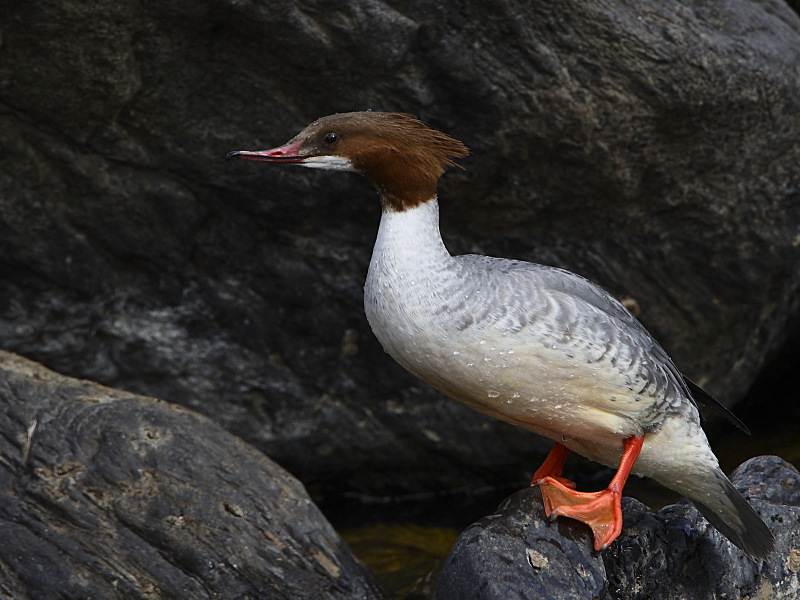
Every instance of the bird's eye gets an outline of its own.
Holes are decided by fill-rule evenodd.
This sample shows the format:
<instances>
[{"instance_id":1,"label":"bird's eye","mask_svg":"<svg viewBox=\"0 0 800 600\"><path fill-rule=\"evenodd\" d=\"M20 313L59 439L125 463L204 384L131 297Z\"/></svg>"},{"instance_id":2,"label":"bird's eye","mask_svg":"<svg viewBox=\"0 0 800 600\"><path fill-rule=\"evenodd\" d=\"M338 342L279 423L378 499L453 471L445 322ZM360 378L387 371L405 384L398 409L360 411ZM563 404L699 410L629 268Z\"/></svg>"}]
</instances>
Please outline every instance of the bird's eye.
<instances>
[{"instance_id":1,"label":"bird's eye","mask_svg":"<svg viewBox=\"0 0 800 600\"><path fill-rule=\"evenodd\" d=\"M324 138L324 141L328 144L333 144L338 141L339 137L338 134L334 133L335 132L331 132L327 134L326 134Z\"/></svg>"}]
</instances>

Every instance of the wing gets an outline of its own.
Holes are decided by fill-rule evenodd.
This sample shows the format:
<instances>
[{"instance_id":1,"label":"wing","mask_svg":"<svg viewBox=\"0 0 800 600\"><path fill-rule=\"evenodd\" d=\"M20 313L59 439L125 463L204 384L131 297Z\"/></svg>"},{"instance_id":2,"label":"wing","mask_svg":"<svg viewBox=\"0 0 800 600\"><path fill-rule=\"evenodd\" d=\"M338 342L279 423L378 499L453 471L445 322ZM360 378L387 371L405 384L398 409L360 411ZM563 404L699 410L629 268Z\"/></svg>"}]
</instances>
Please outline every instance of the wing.
<instances>
[{"instance_id":1,"label":"wing","mask_svg":"<svg viewBox=\"0 0 800 600\"><path fill-rule=\"evenodd\" d=\"M676 384L680 386L686 397L699 409L698 403L707 406L725 418L738 428L749 435L750 431L745 424L707 392L680 372L667 353L636 318L616 299L601 288L584 278L564 270L551 267L543 267L544 276L551 289L570 293L612 317L628 329L637 333L637 337L650 347L650 352L668 369Z\"/></svg>"},{"instance_id":2,"label":"wing","mask_svg":"<svg viewBox=\"0 0 800 600\"><path fill-rule=\"evenodd\" d=\"M647 390L655 400L645 421L659 422L665 413L678 413L692 420L699 413L697 401L707 404L746 432L746 426L708 394L682 374L665 351L636 318L617 300L600 287L580 276L565 270L524 262L468 255L458 258L472 263L475 268L488 275L487 286L494 286L498 294L511 294L503 288L524 291L531 300L529 307L539 313L554 312L559 314L551 320L554 324L559 318L561 327L551 326L554 337L569 335L580 336L582 330L588 344L597 345L599 354L618 353L625 356L606 356L612 363L617 359L626 363L626 367L636 381L631 384L638 391ZM498 299L498 303L513 304L512 298Z\"/></svg>"}]
</instances>

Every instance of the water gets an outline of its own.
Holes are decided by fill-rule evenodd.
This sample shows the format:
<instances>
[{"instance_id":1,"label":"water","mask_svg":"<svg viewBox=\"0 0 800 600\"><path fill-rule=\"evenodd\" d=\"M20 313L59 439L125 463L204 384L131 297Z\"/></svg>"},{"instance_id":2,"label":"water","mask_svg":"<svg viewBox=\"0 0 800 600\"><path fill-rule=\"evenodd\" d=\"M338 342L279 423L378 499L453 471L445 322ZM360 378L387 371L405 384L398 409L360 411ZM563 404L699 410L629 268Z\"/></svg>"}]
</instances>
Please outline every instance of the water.
<instances>
[{"instance_id":1,"label":"water","mask_svg":"<svg viewBox=\"0 0 800 600\"><path fill-rule=\"evenodd\" d=\"M413 599L423 600L432 599L439 573L453 544L460 533L460 528L428 527L413 524L377 523L370 525L346 529L340 532L355 554L371 569L385 589L396 599Z\"/></svg>"}]
</instances>

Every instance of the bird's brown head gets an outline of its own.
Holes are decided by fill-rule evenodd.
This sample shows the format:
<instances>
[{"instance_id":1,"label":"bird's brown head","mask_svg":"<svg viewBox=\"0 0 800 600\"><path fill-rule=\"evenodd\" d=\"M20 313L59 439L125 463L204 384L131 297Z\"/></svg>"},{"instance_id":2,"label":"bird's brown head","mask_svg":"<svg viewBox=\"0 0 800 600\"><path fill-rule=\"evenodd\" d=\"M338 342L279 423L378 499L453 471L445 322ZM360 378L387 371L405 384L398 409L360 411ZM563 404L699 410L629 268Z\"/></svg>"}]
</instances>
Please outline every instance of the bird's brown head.
<instances>
[{"instance_id":1,"label":"bird's brown head","mask_svg":"<svg viewBox=\"0 0 800 600\"><path fill-rule=\"evenodd\" d=\"M228 157L298 165L315 168L358 172L368 178L376 187L384 209L399 211L414 207L435 197L438 178L442 175L446 166L456 164L450 159L466 156L469 152L464 144L427 126L414 116L402 113L372 112L354 112L333 115L317 120L284 145L270 150L253 152L243 151L230 153Z\"/></svg>"}]
</instances>

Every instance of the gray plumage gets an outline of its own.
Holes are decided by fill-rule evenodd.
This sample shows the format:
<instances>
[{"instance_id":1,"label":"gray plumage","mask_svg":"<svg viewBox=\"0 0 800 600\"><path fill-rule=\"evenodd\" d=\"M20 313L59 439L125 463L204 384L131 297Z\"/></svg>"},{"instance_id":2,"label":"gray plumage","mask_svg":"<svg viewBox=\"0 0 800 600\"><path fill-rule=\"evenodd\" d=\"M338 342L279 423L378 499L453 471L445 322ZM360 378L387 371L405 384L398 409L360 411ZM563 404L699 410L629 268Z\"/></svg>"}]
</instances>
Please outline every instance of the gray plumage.
<instances>
[{"instance_id":1,"label":"gray plumage","mask_svg":"<svg viewBox=\"0 0 800 600\"><path fill-rule=\"evenodd\" d=\"M705 516L730 540L754 556L765 556L772 547L772 537L766 526L723 474L700 426L700 415L686 380L655 339L616 299L584 278L563 270L524 262L473 255L452 257L442 243L438 227L438 206L435 200L409 210L383 214L365 289L365 307L372 329L389 354L424 381L472 408L546 436L591 459L616 468L625 438L645 434L645 443L633 469L691 498Z\"/></svg>"}]
</instances>

